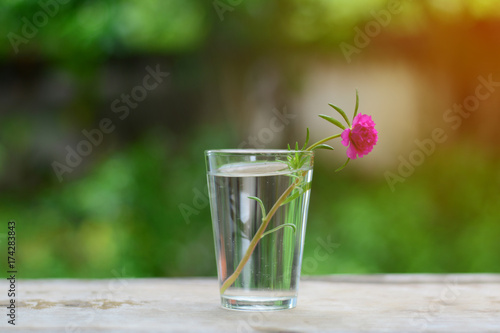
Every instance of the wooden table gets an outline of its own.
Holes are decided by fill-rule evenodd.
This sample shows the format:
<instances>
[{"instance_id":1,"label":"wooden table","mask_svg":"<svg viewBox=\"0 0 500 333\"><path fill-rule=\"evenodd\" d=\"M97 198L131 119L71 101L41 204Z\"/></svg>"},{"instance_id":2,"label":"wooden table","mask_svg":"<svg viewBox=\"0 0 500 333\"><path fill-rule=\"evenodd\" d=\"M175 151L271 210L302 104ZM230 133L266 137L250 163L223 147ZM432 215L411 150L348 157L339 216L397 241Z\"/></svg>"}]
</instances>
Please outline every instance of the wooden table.
<instances>
[{"instance_id":1,"label":"wooden table","mask_svg":"<svg viewBox=\"0 0 500 333\"><path fill-rule=\"evenodd\" d=\"M245 312L220 309L217 285L215 278L78 280L17 280L16 311L16 326L8 325L6 315L7 293L1 291L0 302L4 313L0 318L0 332L180 332L189 331L212 332L447 332L500 332L500 274L455 274L451 275L351 275L308 277L302 278L297 309L269 312Z\"/></svg>"}]
</instances>

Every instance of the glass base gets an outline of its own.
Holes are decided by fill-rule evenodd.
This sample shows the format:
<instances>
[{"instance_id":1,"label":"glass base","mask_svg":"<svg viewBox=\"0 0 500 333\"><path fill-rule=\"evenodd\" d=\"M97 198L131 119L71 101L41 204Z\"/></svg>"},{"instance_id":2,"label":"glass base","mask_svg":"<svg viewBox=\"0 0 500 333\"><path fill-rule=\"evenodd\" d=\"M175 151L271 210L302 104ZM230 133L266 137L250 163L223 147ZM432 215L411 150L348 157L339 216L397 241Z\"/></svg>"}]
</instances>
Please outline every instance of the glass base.
<instances>
[{"instance_id":1,"label":"glass base","mask_svg":"<svg viewBox=\"0 0 500 333\"><path fill-rule=\"evenodd\" d=\"M251 297L221 296L221 306L226 309L246 311L271 311L291 309L296 307L297 299L296 297Z\"/></svg>"}]
</instances>

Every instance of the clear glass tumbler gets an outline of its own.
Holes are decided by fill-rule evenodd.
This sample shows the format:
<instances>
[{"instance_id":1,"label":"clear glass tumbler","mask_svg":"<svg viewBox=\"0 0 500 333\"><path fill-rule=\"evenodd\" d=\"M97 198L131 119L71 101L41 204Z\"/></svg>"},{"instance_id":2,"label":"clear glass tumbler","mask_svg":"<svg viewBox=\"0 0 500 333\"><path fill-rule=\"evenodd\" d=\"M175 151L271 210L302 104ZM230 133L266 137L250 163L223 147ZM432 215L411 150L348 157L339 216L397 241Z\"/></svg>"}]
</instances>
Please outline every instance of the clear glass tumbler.
<instances>
[{"instance_id":1,"label":"clear glass tumbler","mask_svg":"<svg viewBox=\"0 0 500 333\"><path fill-rule=\"evenodd\" d=\"M292 308L296 306L306 225L313 165L313 153L309 151L265 150L211 150L205 152L206 157L208 184L214 236L218 275L222 306L229 309L263 311Z\"/></svg>"}]
</instances>

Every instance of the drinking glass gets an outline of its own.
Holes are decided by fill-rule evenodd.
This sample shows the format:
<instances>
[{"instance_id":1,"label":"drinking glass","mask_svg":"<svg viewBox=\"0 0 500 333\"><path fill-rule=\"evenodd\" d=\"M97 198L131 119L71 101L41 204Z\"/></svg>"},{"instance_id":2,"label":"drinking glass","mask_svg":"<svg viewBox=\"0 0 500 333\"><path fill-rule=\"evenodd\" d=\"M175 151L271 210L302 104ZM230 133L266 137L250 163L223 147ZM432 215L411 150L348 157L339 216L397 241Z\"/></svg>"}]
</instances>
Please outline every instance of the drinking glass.
<instances>
[{"instance_id":1,"label":"drinking glass","mask_svg":"<svg viewBox=\"0 0 500 333\"><path fill-rule=\"evenodd\" d=\"M313 152L307 151L272 150L210 150L205 152L210 203L216 254L216 259L222 307L231 309L260 311L286 309L292 308L296 306L308 209L313 168Z\"/></svg>"}]
</instances>

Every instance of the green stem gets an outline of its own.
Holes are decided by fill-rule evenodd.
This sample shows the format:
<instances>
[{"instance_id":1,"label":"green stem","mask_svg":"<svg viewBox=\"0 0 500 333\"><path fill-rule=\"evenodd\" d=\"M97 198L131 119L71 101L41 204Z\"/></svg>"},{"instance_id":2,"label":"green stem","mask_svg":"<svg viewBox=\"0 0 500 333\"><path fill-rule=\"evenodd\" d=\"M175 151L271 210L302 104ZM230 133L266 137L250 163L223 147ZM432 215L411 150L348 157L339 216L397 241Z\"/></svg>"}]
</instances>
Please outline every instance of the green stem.
<instances>
[{"instance_id":1,"label":"green stem","mask_svg":"<svg viewBox=\"0 0 500 333\"><path fill-rule=\"evenodd\" d=\"M306 151L310 151L316 147L317 146L333 139L337 138L341 136L341 133L323 139L315 143L306 149Z\"/></svg>"},{"instance_id":2,"label":"green stem","mask_svg":"<svg viewBox=\"0 0 500 333\"><path fill-rule=\"evenodd\" d=\"M280 197L265 217L263 218L262 223L250 243L248 248L236 269L224 282L220 290L221 295L234 283L240 274L246 264L250 258L257 244L261 238L271 219L281 205L281 204L295 188L299 183L299 178L290 185Z\"/></svg>"},{"instance_id":3,"label":"green stem","mask_svg":"<svg viewBox=\"0 0 500 333\"><path fill-rule=\"evenodd\" d=\"M272 232L278 231L278 230L288 226L289 227L291 227L295 232L296 230L296 226L294 224L290 223L284 223L286 224L279 225L279 226L268 231L264 233L263 234L261 237L262 238L269 234L274 233Z\"/></svg>"}]
</instances>

